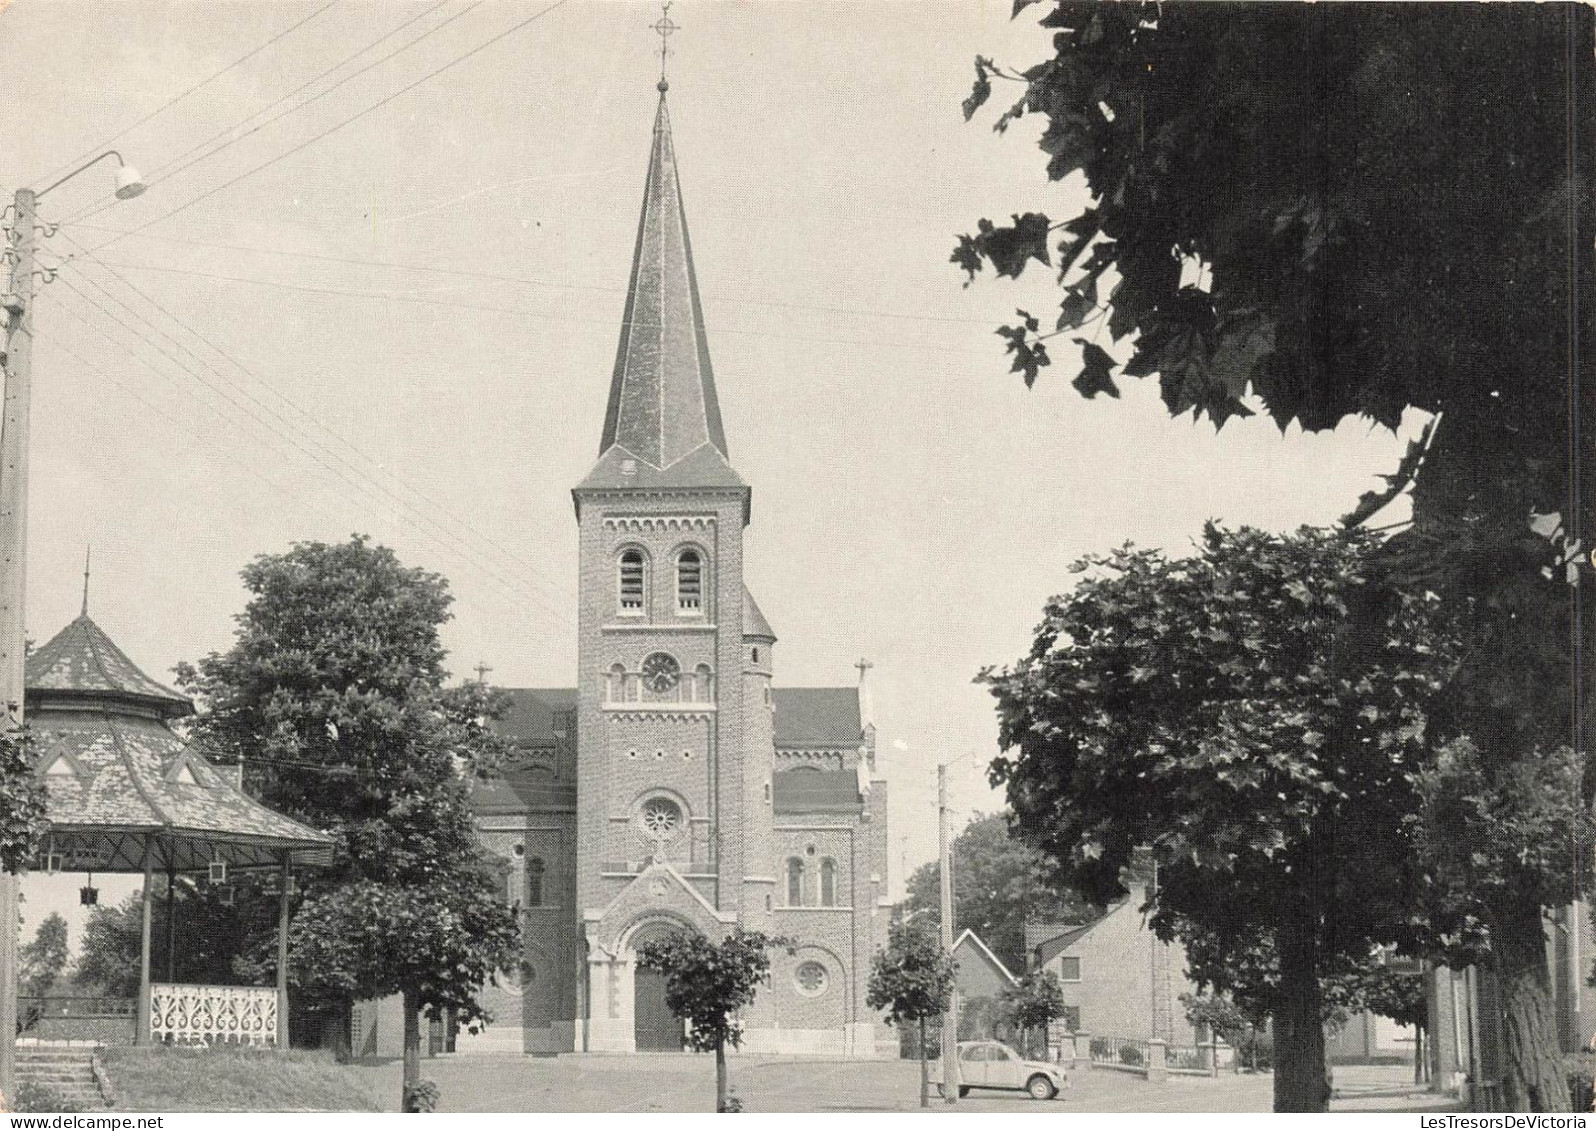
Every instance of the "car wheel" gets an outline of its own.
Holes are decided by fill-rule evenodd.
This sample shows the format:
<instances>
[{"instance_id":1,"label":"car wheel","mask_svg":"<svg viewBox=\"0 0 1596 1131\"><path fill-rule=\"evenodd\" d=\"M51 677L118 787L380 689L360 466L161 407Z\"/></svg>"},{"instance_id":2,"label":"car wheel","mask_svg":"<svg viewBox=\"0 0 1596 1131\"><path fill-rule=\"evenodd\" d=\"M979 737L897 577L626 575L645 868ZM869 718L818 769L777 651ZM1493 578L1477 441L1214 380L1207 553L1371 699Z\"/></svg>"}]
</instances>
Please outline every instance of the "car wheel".
<instances>
[{"instance_id":1,"label":"car wheel","mask_svg":"<svg viewBox=\"0 0 1596 1131\"><path fill-rule=\"evenodd\" d=\"M1026 1090L1031 1097L1038 1100L1052 1100L1057 1094L1057 1089L1047 1077L1041 1074L1036 1074L1029 1079L1026 1086Z\"/></svg>"}]
</instances>

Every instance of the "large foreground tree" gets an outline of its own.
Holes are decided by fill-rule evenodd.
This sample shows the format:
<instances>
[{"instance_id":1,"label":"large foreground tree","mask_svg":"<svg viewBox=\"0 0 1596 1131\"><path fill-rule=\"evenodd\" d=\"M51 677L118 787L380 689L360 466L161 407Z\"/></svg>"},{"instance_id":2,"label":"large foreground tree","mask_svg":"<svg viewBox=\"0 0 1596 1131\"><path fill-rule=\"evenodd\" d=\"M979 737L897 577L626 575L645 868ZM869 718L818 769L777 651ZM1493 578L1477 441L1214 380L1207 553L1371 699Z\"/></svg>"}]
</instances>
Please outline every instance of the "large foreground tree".
<instances>
[{"instance_id":1,"label":"large foreground tree","mask_svg":"<svg viewBox=\"0 0 1596 1131\"><path fill-rule=\"evenodd\" d=\"M467 799L468 776L494 767L500 750L482 720L493 709L480 686L447 689L439 633L451 600L442 577L402 565L392 551L357 537L340 544L303 543L282 554L260 556L242 571L249 598L232 648L179 671L179 682L201 702L195 737L215 760L244 764L246 783L264 802L335 836L333 866L309 879L291 924L291 960L298 985L331 1007L342 1024L353 1001L402 993L405 1007L405 1082L413 1085L419 1074L419 1012L452 1009L467 1026L486 1018L477 996L482 984L519 961L517 912L506 902L504 885L479 848Z\"/></svg>"},{"instance_id":2,"label":"large foreground tree","mask_svg":"<svg viewBox=\"0 0 1596 1131\"><path fill-rule=\"evenodd\" d=\"M1587 751L1591 717L1573 658L1596 633L1583 515L1596 495L1591 366L1593 266L1593 147L1586 144L1596 92L1592 10L1582 5L1224 5L1015 0L1055 31L1053 55L1019 71L980 58L967 117L1010 80L1018 97L995 122L998 130L1037 114L1048 177L1071 185L1021 205L1031 210L962 238L953 258L968 271L1018 276L1031 260L1056 267L1063 294L1056 322L1025 313L1001 332L1028 384L1051 362L1047 339L1065 334L1080 351L1075 387L1088 397L1118 394L1117 376L1156 377L1168 411L1225 420L1262 408L1278 423L1316 431L1357 415L1394 427L1410 407L1434 416L1381 492L1369 494L1347 517L1357 525L1411 485L1414 521L1387 544L1383 568L1412 593L1435 592L1462 630L1462 659L1431 719L1431 733L1472 740L1482 805L1511 805L1522 778L1552 775L1558 747ZM1542 910L1579 894L1580 871L1494 882L1493 865L1513 852L1489 851L1476 909L1506 993L1506 1101L1513 1110L1565 1108L1544 949L1539 943ZM1588 806L1596 776L1581 769L1581 798Z\"/></svg>"},{"instance_id":3,"label":"large foreground tree","mask_svg":"<svg viewBox=\"0 0 1596 1131\"><path fill-rule=\"evenodd\" d=\"M1150 923L1162 938L1185 942L1194 978L1228 992L1259 950L1269 953L1279 977L1250 989L1256 1011L1273 1017L1276 1037L1275 1110L1324 1110L1328 1097L1323 1040L1326 1005L1321 984L1386 943L1414 950L1424 943L1412 924L1420 896L1412 818L1421 806L1416 779L1425 755L1423 709L1449 662L1427 601L1406 599L1370 580L1370 535L1307 529L1288 536L1207 528L1198 554L1184 560L1129 548L1078 563L1081 576L1071 594L1050 600L1030 653L1009 670L984 674L998 700L1003 756L993 763L994 784L1005 784L1021 830L1060 867L1063 880L1101 905L1127 892L1121 878L1146 845L1158 866Z\"/></svg>"}]
</instances>

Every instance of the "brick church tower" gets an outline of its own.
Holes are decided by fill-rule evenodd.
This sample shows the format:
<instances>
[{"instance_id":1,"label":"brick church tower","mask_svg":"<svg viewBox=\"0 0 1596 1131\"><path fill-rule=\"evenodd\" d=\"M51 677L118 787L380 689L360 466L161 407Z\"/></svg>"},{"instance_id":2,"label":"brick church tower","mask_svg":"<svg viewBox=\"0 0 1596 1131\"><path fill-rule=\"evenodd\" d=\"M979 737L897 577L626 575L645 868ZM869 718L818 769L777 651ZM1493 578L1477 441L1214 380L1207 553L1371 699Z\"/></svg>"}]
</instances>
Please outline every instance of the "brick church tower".
<instances>
[{"instance_id":1,"label":"brick church tower","mask_svg":"<svg viewBox=\"0 0 1596 1131\"><path fill-rule=\"evenodd\" d=\"M801 939L795 954L774 955L771 983L744 1017L747 1051L873 1056L884 1031L864 1004L870 956L886 933L886 795L860 687L773 688L775 634L743 584L744 533L751 516L751 490L730 464L686 225L663 79L629 284L597 463L573 492L579 535L578 669L575 689L507 689L512 709L496 724L515 747L503 780L481 784L473 798L482 843L504 862L507 898L521 907L527 948L524 968L484 988L484 1002L497 1018L484 1034L460 1037L459 1051L680 1051L684 1029L665 1007L661 979L635 968L636 947L666 931L690 931L718 939L739 926Z\"/></svg>"}]
</instances>

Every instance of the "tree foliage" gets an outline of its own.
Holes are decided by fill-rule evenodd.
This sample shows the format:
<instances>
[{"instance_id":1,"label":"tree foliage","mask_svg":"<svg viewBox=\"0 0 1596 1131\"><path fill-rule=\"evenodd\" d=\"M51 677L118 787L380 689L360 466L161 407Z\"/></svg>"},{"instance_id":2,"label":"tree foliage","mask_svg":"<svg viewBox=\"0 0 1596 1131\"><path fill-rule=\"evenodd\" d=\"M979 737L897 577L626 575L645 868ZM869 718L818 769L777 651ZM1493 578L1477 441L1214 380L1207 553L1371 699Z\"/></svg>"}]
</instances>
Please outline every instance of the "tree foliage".
<instances>
[{"instance_id":1,"label":"tree foliage","mask_svg":"<svg viewBox=\"0 0 1596 1131\"><path fill-rule=\"evenodd\" d=\"M1024 929L1027 922L1050 922L1079 925L1094 921L1101 913L1072 891L1049 884L1053 863L1024 840L1010 833L1008 814L1000 813L975 817L956 837L953 846L953 916L956 930L972 929L1011 970L1023 970L1027 967ZM940 927L940 862L932 861L916 869L909 877L904 905L907 918L933 932Z\"/></svg>"},{"instance_id":2,"label":"tree foliage","mask_svg":"<svg viewBox=\"0 0 1596 1131\"><path fill-rule=\"evenodd\" d=\"M1169 411L1209 416L1217 426L1260 405L1281 427L1328 428L1353 414L1393 426L1409 407L1435 415L1381 490L1365 495L1347 517L1355 525L1410 487L1415 520L1386 547L1389 574L1412 593L1436 592L1460 627L1463 657L1430 721L1433 734L1470 737L1481 753L1480 796L1490 804L1515 790L1513 764L1591 730L1570 676L1574 651L1596 643L1589 584L1567 592L1588 544L1581 523L1596 483L1588 421L1596 391L1589 369L1593 305L1573 301L1592 289L1593 151L1569 140L1588 129L1596 87L1591 10L1580 6L1438 8L1424 5L1105 4L1058 0L1040 7L1056 53L1020 72L980 58L967 118L992 95L994 78L1018 83L1022 94L994 123L998 131L1035 114L1051 180L1079 176L1086 200L1058 219L1040 209L961 238L953 258L972 278L986 267L1015 276L1033 259L1057 267L1063 297L1054 329L1028 313L1000 332L1029 384L1050 361L1046 338L1104 328L1128 357L1119 374L1156 378ZM1561 1104L1546 958L1531 944L1542 910L1524 894L1503 891L1488 915L1508 1006L1506 1098L1510 1108ZM1084 351L1077 386L1087 393L1114 379L1100 355ZM1580 873L1565 873L1555 903L1578 894ZM1584 774L1582 795L1589 803L1596 775Z\"/></svg>"},{"instance_id":3,"label":"tree foliage","mask_svg":"<svg viewBox=\"0 0 1596 1131\"><path fill-rule=\"evenodd\" d=\"M895 923L890 927L888 945L874 955L868 989L867 1003L871 1009L885 1012L889 1022L895 1025L924 1021L939 1017L948 1009L956 979L956 962L941 947L934 934L920 927L904 923Z\"/></svg>"},{"instance_id":4,"label":"tree foliage","mask_svg":"<svg viewBox=\"0 0 1596 1131\"><path fill-rule=\"evenodd\" d=\"M867 1005L873 1010L884 1012L889 1023L898 1026L913 1025L918 1028L920 1068L920 1107L928 1107L928 1073L926 1031L928 1022L943 1015L951 1005L957 977L957 965L952 956L943 950L935 933L923 922L898 921L890 924L887 946L874 955L867 990Z\"/></svg>"},{"instance_id":5,"label":"tree foliage","mask_svg":"<svg viewBox=\"0 0 1596 1131\"><path fill-rule=\"evenodd\" d=\"M1414 949L1426 942L1412 912L1420 883L1412 818L1421 808L1416 781L1425 759L1425 705L1447 673L1451 651L1429 601L1406 598L1371 578L1369 534L1308 529L1284 536L1208 526L1196 555L1183 560L1129 547L1078 562L1075 590L1049 601L1030 653L1011 669L982 673L998 700L1003 755L992 764L993 783L1005 785L1023 834L1060 865L1069 883L1100 905L1128 892L1121 878L1144 846L1153 846L1158 882L1149 891L1151 925L1163 939L1181 938L1195 980L1252 1001L1249 1009L1275 1017L1283 1070L1323 1081L1321 980L1387 942ZM1270 969L1280 976L1251 985L1237 980ZM1321 1105L1323 1097L1281 1097L1279 1103Z\"/></svg>"},{"instance_id":6,"label":"tree foliage","mask_svg":"<svg viewBox=\"0 0 1596 1131\"><path fill-rule=\"evenodd\" d=\"M0 868L13 873L21 873L32 862L40 838L47 827L45 786L34 772L33 745L27 728L13 728L0 732Z\"/></svg>"},{"instance_id":7,"label":"tree foliage","mask_svg":"<svg viewBox=\"0 0 1596 1131\"><path fill-rule=\"evenodd\" d=\"M1032 970L1024 975L1014 985L1003 989L1001 996L1006 1011L1012 1023L1022 1030L1044 1029L1063 1016L1066 1007L1061 986L1056 976L1048 970Z\"/></svg>"},{"instance_id":8,"label":"tree foliage","mask_svg":"<svg viewBox=\"0 0 1596 1131\"><path fill-rule=\"evenodd\" d=\"M519 962L517 917L477 840L467 797L471 774L492 772L502 751L486 722L498 705L480 686L448 689L438 628L447 618L451 599L442 577L402 565L392 551L356 537L342 544L302 543L282 554L260 556L242 571L251 599L240 618L234 646L179 671L179 683L203 705L194 727L195 740L217 761L244 764L246 784L263 802L333 834L334 866L306 882L291 925L291 973L310 994L337 1005L399 992L434 1015L451 1007L467 1025L487 1019L476 995L493 973ZM260 961L276 961L257 945Z\"/></svg>"},{"instance_id":9,"label":"tree foliage","mask_svg":"<svg viewBox=\"0 0 1596 1131\"><path fill-rule=\"evenodd\" d=\"M697 933L675 932L646 942L637 951L637 967L662 973L666 981L666 1002L673 1014L688 1023L687 1041L697 1052L715 1052L717 1065L717 1111L728 1111L730 1101L726 1080L725 1050L741 1046L743 1028L736 1015L753 1002L760 986L767 981L771 967L770 951L782 947L792 954L797 944L793 939L738 928L717 944Z\"/></svg>"},{"instance_id":10,"label":"tree foliage","mask_svg":"<svg viewBox=\"0 0 1596 1131\"><path fill-rule=\"evenodd\" d=\"M67 923L58 912L51 912L41 923L32 940L19 949L20 990L24 996L41 997L48 995L66 969L69 959Z\"/></svg>"}]
</instances>

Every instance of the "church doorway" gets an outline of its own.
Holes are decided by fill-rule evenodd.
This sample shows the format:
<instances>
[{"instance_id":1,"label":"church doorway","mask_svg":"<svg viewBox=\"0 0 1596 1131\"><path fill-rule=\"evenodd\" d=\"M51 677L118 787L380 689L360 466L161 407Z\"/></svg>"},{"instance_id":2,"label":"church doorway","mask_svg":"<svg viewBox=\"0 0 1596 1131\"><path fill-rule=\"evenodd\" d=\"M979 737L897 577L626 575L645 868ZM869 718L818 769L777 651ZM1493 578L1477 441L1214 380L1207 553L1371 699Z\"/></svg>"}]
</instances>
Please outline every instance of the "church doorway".
<instances>
[{"instance_id":1,"label":"church doorway","mask_svg":"<svg viewBox=\"0 0 1596 1131\"><path fill-rule=\"evenodd\" d=\"M634 969L634 1027L635 1049L640 1052L681 1052L685 1042L684 1022L673 1014L666 1002L666 978L658 972ZM684 929L672 923L647 924L637 931L630 942L633 952L645 942Z\"/></svg>"}]
</instances>

